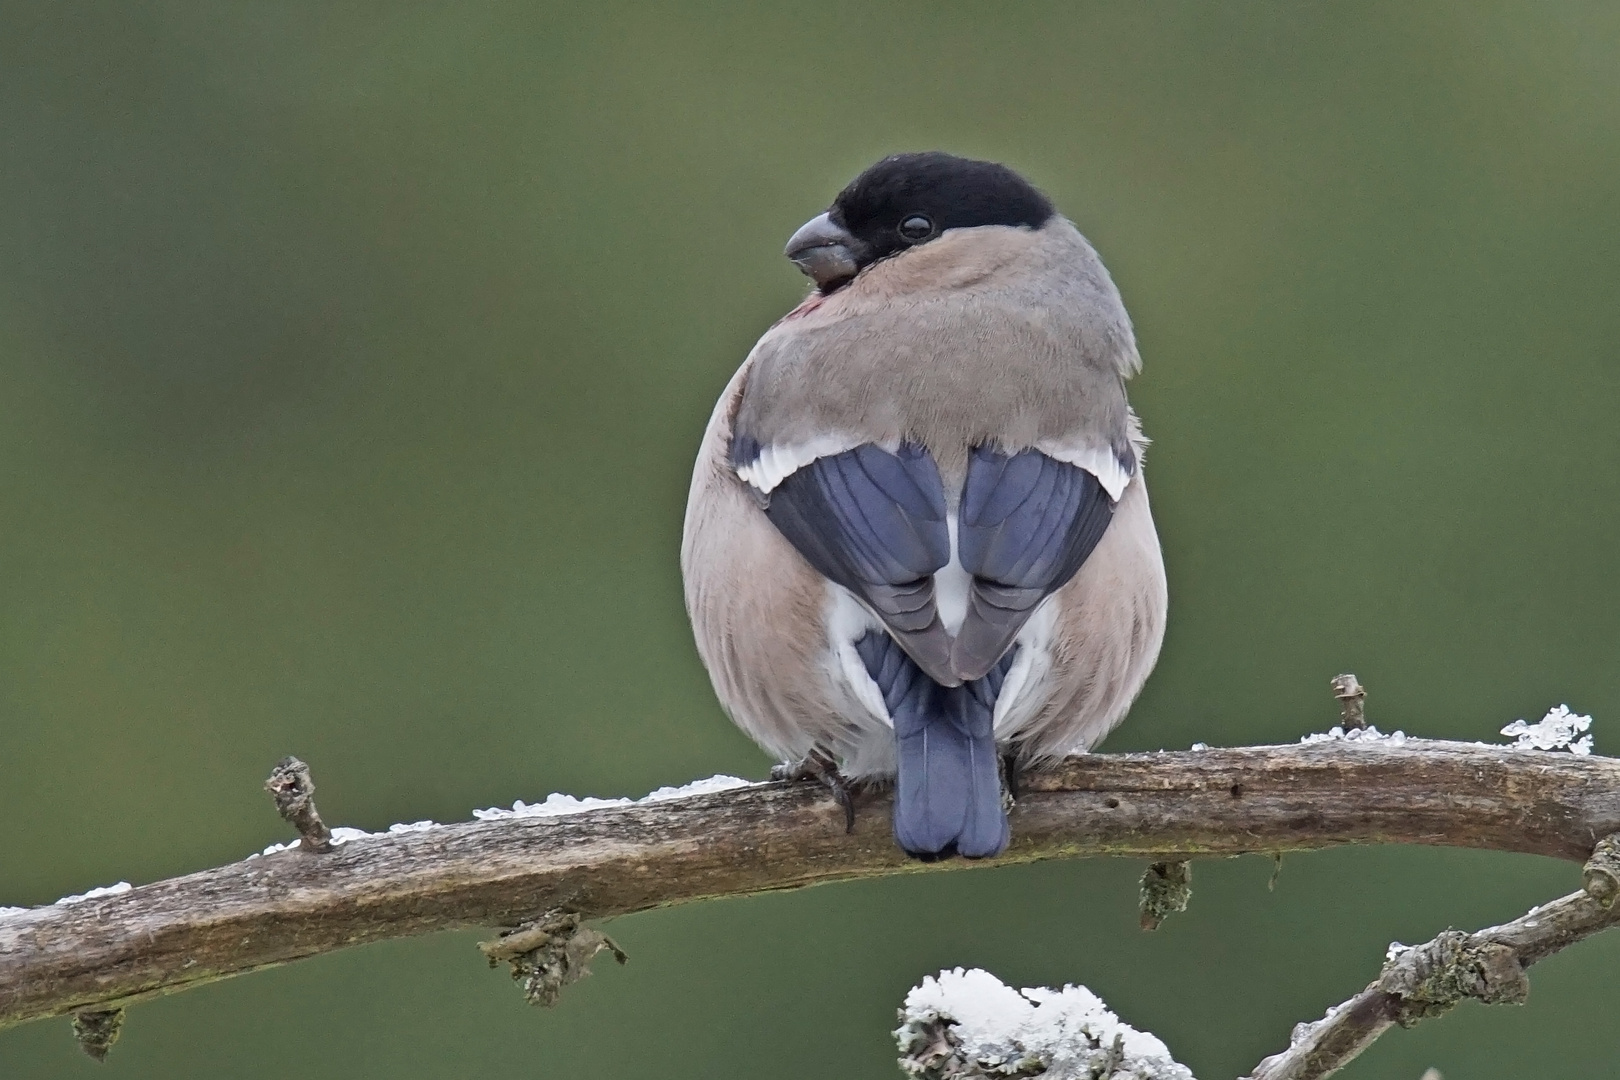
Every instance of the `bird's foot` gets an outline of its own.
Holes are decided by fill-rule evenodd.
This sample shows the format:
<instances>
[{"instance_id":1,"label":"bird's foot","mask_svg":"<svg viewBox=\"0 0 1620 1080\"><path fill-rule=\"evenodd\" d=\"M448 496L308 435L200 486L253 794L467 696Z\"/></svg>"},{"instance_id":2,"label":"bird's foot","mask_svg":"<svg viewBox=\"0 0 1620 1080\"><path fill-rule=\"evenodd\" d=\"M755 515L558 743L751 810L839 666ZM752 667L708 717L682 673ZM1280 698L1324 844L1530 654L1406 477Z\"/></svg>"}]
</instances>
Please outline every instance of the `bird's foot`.
<instances>
[{"instance_id":1,"label":"bird's foot","mask_svg":"<svg viewBox=\"0 0 1620 1080\"><path fill-rule=\"evenodd\" d=\"M813 749L800 761L783 763L772 767L770 774L772 780L795 782L802 781L815 781L827 788L844 813L847 834L854 833L855 809L852 783L839 770L836 762L827 751L818 747Z\"/></svg>"},{"instance_id":2,"label":"bird's foot","mask_svg":"<svg viewBox=\"0 0 1620 1080\"><path fill-rule=\"evenodd\" d=\"M1004 811L1010 812L1022 794L1021 786L1023 769L1019 759L1019 753L1015 750L1000 756L1000 767L1002 786Z\"/></svg>"}]
</instances>

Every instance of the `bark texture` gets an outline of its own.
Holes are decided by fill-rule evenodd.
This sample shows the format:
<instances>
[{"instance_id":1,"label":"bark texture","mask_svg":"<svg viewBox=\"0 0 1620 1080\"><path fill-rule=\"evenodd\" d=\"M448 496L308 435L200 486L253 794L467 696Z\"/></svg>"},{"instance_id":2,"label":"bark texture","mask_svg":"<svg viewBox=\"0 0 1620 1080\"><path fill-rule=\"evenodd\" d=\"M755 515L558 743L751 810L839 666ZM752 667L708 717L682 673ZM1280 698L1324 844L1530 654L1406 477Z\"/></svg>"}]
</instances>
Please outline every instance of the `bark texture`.
<instances>
[{"instance_id":1,"label":"bark texture","mask_svg":"<svg viewBox=\"0 0 1620 1080\"><path fill-rule=\"evenodd\" d=\"M710 795L554 817L467 823L349 842L325 854L294 849L139 887L124 893L0 917L0 1026L83 1010L108 1011L141 999L359 944L467 926L515 926L551 912L598 918L689 901L883 875L1093 855L1179 857L1301 850L1353 843L1445 845L1532 853L1583 862L1601 837L1620 831L1620 760L1413 739L1401 746L1355 742L1125 755L1084 755L1028 777L1013 816L1013 845L996 860L923 864L906 859L889 837L887 796L863 796L855 831L846 836L843 812L822 789L802 784L770 783Z\"/></svg>"}]
</instances>

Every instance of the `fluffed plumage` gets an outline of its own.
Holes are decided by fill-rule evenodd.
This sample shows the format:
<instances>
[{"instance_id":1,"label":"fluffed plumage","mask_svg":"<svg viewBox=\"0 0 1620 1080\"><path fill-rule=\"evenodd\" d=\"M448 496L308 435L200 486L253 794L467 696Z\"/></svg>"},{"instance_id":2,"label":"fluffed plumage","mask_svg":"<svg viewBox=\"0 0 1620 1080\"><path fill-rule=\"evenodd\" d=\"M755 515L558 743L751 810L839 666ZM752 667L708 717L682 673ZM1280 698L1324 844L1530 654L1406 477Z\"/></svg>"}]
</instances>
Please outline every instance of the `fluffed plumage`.
<instances>
[{"instance_id":1,"label":"fluffed plumage","mask_svg":"<svg viewBox=\"0 0 1620 1080\"><path fill-rule=\"evenodd\" d=\"M1155 663L1165 625L1167 586L1143 476L1144 441L1123 387L1140 366L1131 325L1117 291L1093 248L1037 191L1004 167L927 153L884 159L861 176L790 242L789 253L820 287L764 335L721 395L701 446L689 499L681 556L687 599L699 650L725 709L767 752L789 761L821 750L854 780L896 776L895 836L903 849L920 856L995 854L1009 842L997 759L1007 753L1026 766L1092 747L1122 718Z\"/></svg>"}]
</instances>

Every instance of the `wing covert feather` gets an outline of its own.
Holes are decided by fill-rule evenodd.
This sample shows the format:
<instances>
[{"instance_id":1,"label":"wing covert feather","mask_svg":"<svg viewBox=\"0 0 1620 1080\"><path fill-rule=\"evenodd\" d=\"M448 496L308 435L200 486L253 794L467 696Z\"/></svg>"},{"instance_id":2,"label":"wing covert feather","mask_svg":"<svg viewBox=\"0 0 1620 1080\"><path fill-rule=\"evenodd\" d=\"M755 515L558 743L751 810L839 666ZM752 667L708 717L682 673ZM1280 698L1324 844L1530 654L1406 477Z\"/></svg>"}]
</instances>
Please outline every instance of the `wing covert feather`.
<instances>
[{"instance_id":1,"label":"wing covert feather","mask_svg":"<svg viewBox=\"0 0 1620 1080\"><path fill-rule=\"evenodd\" d=\"M766 498L764 512L781 533L817 571L862 599L924 672L944 686L958 685L950 664L951 644L937 611L932 575L951 561L951 546L943 486L933 457L921 445L905 443L892 453L872 443L816 459L783 479Z\"/></svg>"},{"instance_id":2,"label":"wing covert feather","mask_svg":"<svg viewBox=\"0 0 1620 1080\"><path fill-rule=\"evenodd\" d=\"M1016 636L1040 602L1071 579L1099 542L1112 518L1114 503L1093 473L1031 449L1008 455L992 447L978 446L970 454L959 512L958 551L963 568L972 576L967 613L952 648L952 671L965 682L983 677L1011 647Z\"/></svg>"}]
</instances>

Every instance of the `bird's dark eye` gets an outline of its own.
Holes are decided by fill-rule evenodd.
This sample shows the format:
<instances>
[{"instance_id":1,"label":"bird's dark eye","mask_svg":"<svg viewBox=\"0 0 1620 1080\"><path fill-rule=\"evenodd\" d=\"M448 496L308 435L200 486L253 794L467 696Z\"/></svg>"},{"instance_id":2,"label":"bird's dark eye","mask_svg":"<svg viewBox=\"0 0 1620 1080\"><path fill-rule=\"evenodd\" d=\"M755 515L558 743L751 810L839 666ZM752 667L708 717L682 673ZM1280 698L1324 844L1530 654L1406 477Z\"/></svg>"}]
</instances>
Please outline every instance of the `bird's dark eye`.
<instances>
[{"instance_id":1,"label":"bird's dark eye","mask_svg":"<svg viewBox=\"0 0 1620 1080\"><path fill-rule=\"evenodd\" d=\"M926 239L933 233L934 227L933 223L926 215L915 214L905 217L897 228L901 237L911 242L916 242Z\"/></svg>"}]
</instances>

